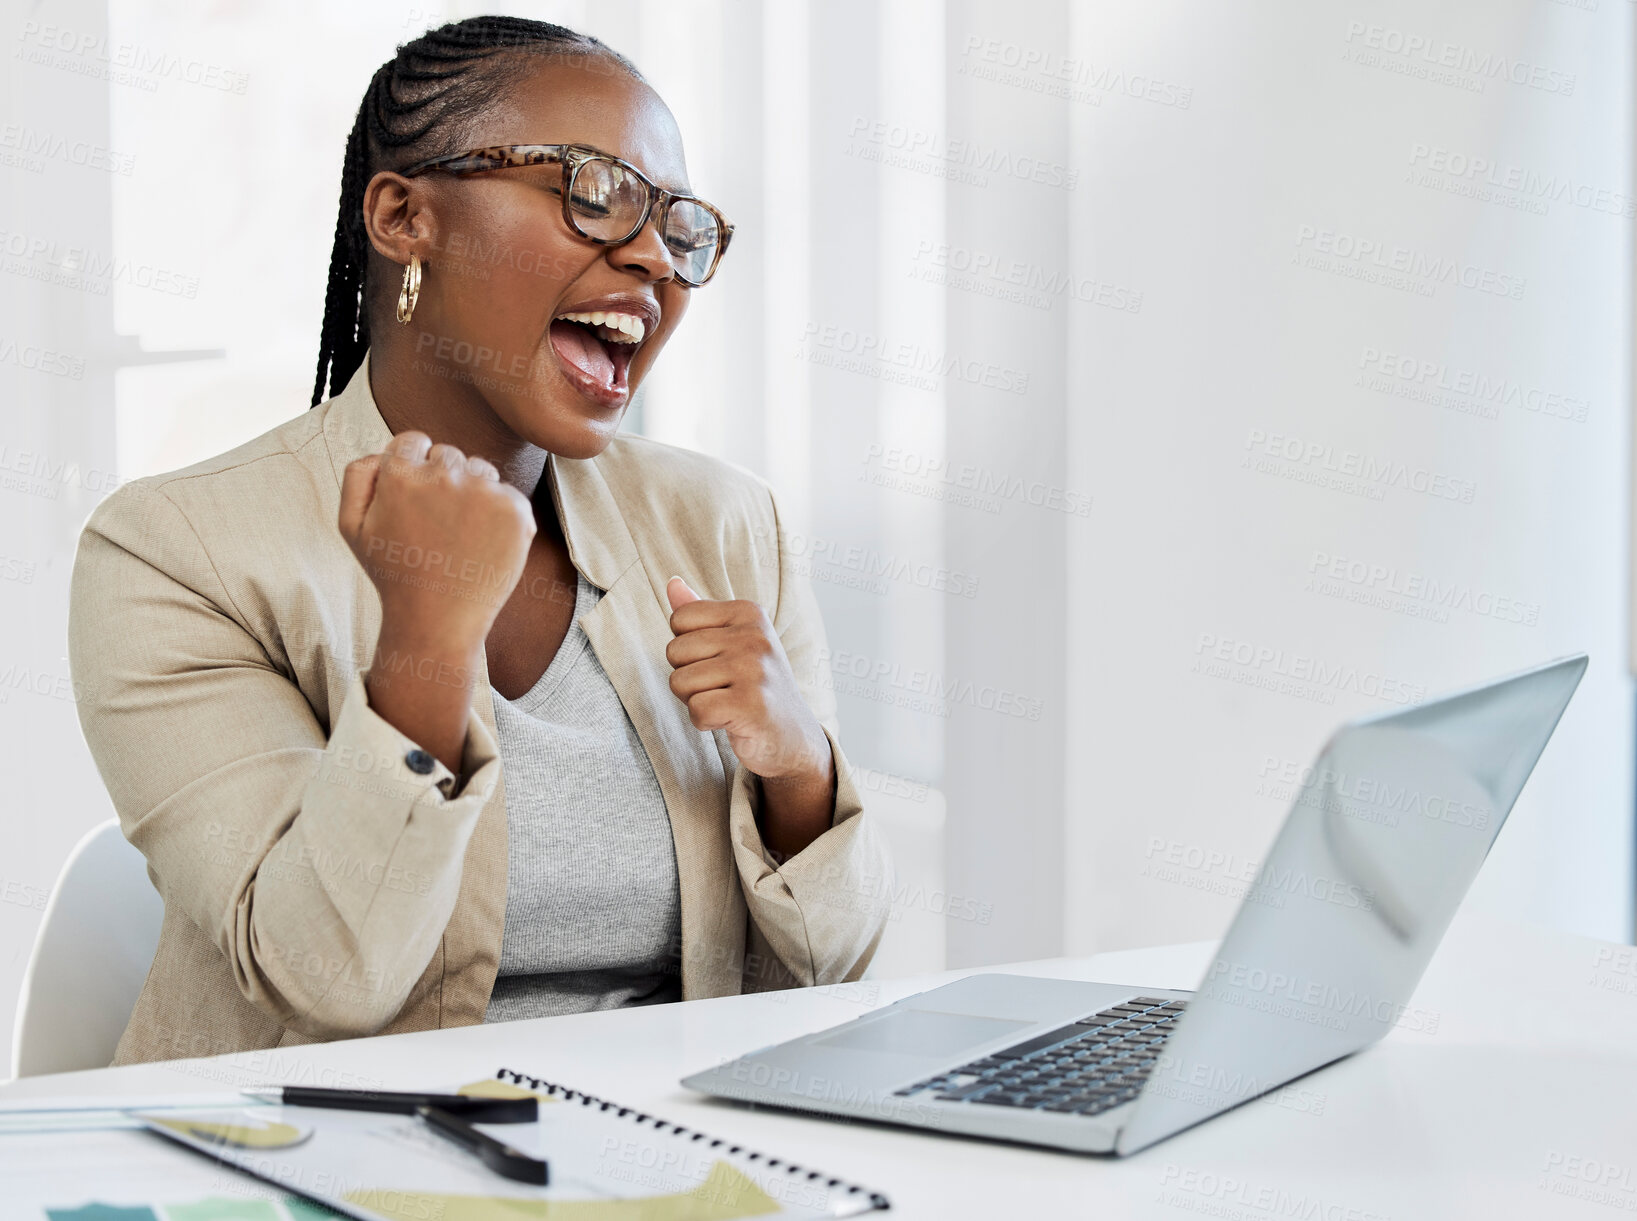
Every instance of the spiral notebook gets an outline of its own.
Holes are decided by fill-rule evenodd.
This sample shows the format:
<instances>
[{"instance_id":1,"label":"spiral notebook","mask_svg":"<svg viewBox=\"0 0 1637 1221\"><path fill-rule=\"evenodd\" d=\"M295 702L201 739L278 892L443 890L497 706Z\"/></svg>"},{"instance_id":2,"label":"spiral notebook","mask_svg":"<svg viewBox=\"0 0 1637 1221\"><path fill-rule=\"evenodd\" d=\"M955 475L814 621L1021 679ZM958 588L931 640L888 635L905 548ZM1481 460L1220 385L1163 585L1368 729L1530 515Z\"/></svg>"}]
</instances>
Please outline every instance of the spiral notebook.
<instances>
[{"instance_id":1,"label":"spiral notebook","mask_svg":"<svg viewBox=\"0 0 1637 1221\"><path fill-rule=\"evenodd\" d=\"M232 1110L133 1112L150 1130L359 1221L722 1221L749 1217L840 1218L890 1208L885 1196L810 1167L761 1153L650 1114L548 1081L503 1069L495 1077L460 1087L455 1093L493 1097L535 1096L541 1103L535 1124L476 1125L517 1149L550 1163L550 1186L533 1186L497 1176L469 1154L409 1116L264 1104Z\"/></svg>"}]
</instances>

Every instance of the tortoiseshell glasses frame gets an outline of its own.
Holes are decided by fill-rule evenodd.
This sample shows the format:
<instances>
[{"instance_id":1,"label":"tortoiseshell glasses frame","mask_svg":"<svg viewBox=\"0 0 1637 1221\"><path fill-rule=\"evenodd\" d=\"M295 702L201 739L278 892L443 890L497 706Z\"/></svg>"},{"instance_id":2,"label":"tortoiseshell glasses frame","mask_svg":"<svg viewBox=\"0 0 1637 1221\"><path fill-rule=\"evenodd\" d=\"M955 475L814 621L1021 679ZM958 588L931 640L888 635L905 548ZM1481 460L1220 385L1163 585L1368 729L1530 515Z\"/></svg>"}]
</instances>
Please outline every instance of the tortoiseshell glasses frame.
<instances>
[{"instance_id":1,"label":"tortoiseshell glasses frame","mask_svg":"<svg viewBox=\"0 0 1637 1221\"><path fill-rule=\"evenodd\" d=\"M460 176L507 168L557 163L562 166L562 188L548 188L560 195L564 220L576 234L598 245L617 246L631 241L643 228L658 205L658 229L672 253L672 266L679 281L693 288L702 285L713 276L735 229L720 210L697 196L677 193L658 186L633 164L586 144L515 144L481 148L425 159L397 172L408 178L434 169ZM589 232L584 222L596 218L597 202L589 197L579 199L587 215L576 214L574 189L584 167L607 162L644 186L645 198L639 215L623 236L611 237ZM702 275L690 276L683 267L690 255L701 247L688 244L688 234L672 235L666 231L675 204L686 203L702 210L710 218L716 237L711 261ZM689 226L689 234L698 234L701 226Z\"/></svg>"}]
</instances>

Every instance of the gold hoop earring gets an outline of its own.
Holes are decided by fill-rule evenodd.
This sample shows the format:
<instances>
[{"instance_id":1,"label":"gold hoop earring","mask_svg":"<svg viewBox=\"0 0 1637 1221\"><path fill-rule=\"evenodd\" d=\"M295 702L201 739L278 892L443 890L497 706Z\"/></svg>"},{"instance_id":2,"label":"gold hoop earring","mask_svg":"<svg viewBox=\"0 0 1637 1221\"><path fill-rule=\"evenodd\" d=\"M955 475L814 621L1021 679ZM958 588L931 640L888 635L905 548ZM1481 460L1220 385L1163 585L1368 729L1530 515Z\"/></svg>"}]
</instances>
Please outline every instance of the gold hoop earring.
<instances>
[{"instance_id":1,"label":"gold hoop earring","mask_svg":"<svg viewBox=\"0 0 1637 1221\"><path fill-rule=\"evenodd\" d=\"M421 279L421 265L417 254L412 254L409 263L406 267L397 308L397 320L402 324L409 324L417 302Z\"/></svg>"}]
</instances>

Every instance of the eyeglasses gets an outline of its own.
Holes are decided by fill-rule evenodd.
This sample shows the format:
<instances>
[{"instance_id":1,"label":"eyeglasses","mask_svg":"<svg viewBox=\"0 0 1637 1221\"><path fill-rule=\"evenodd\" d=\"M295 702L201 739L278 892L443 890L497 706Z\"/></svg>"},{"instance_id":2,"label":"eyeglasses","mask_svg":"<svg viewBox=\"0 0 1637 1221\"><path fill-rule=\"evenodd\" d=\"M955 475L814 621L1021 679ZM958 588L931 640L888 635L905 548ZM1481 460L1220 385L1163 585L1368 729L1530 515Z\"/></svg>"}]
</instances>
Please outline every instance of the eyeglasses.
<instances>
[{"instance_id":1,"label":"eyeglasses","mask_svg":"<svg viewBox=\"0 0 1637 1221\"><path fill-rule=\"evenodd\" d=\"M619 246L635 238L657 208L659 229L678 279L692 288L710 280L735 230L720 210L695 196L680 194L659 187L628 162L583 144L521 144L488 147L422 160L398 172L407 177L434 169L461 176L505 168L558 165L561 173L542 184L546 190L561 197L564 220L579 235L599 245Z\"/></svg>"}]
</instances>

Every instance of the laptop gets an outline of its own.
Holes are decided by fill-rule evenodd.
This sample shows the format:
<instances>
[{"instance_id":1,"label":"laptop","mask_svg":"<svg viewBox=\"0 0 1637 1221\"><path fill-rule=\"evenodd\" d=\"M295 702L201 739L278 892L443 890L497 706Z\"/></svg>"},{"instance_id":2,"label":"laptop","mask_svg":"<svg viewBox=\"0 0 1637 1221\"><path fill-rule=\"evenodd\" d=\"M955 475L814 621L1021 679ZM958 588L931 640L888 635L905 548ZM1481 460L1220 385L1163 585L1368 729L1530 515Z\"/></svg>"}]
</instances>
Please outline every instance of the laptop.
<instances>
[{"instance_id":1,"label":"laptop","mask_svg":"<svg viewBox=\"0 0 1637 1221\"><path fill-rule=\"evenodd\" d=\"M770 1106L1081 1152L1130 1154L1373 1044L1399 1025L1415 1027L1412 992L1586 670L1583 653L1407 708L1349 721L1334 734L1300 784L1287 817L1203 978L1192 992L995 973L975 974L866 1013L851 1022L769 1047L683 1079L682 1085L709 1095Z\"/></svg>"}]
</instances>

